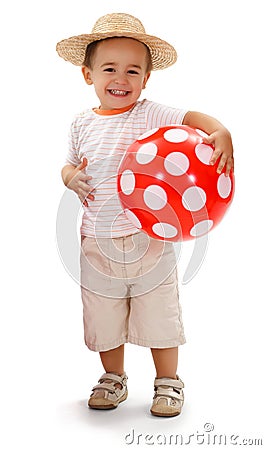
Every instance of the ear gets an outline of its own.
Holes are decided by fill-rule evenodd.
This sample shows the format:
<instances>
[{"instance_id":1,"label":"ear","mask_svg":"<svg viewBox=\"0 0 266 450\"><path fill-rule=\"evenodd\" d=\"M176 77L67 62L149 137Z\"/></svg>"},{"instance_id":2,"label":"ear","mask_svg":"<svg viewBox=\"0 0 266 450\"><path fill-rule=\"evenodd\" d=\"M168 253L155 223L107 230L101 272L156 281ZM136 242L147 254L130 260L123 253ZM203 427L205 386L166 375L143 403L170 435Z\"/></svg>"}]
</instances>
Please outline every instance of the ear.
<instances>
[{"instance_id":1,"label":"ear","mask_svg":"<svg viewBox=\"0 0 266 450\"><path fill-rule=\"evenodd\" d=\"M143 89L147 88L146 87L146 84L151 74L151 72L148 72L145 76L143 81L142 88Z\"/></svg>"},{"instance_id":2,"label":"ear","mask_svg":"<svg viewBox=\"0 0 266 450\"><path fill-rule=\"evenodd\" d=\"M82 66L82 73L85 81L88 85L92 85L93 83L91 76L91 70L86 66Z\"/></svg>"}]
</instances>

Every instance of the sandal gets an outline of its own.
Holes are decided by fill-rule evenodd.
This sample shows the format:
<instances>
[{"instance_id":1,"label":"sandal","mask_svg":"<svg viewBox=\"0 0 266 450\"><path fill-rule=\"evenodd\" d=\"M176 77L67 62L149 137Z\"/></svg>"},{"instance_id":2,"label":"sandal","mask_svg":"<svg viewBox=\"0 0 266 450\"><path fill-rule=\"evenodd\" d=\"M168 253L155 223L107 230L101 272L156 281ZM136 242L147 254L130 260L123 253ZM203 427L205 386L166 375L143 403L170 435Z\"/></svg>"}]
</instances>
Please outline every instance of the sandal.
<instances>
[{"instance_id":1,"label":"sandal","mask_svg":"<svg viewBox=\"0 0 266 450\"><path fill-rule=\"evenodd\" d=\"M167 378L156 378L154 385L155 393L152 406L150 410L151 413L156 416L169 417L176 416L180 414L184 401L184 395L182 389L184 388L184 384L180 378L175 379Z\"/></svg>"},{"instance_id":2,"label":"sandal","mask_svg":"<svg viewBox=\"0 0 266 450\"><path fill-rule=\"evenodd\" d=\"M122 376L111 373L105 373L100 378L97 385L93 387L92 391L93 391L88 402L88 407L95 409L112 409L117 407L120 402L126 400L128 394L127 387L127 377L125 373ZM118 383L121 387L116 387Z\"/></svg>"}]
</instances>

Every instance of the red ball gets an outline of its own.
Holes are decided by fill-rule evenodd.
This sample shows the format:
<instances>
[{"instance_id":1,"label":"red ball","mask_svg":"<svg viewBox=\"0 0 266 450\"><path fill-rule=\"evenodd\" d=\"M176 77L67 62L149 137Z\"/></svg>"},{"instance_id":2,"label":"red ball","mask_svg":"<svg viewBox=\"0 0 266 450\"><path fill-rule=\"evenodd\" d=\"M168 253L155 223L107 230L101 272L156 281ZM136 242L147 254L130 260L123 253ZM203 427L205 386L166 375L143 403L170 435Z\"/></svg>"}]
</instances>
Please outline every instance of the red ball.
<instances>
[{"instance_id":1,"label":"red ball","mask_svg":"<svg viewBox=\"0 0 266 450\"><path fill-rule=\"evenodd\" d=\"M153 129L140 136L127 150L119 166L117 184L119 198L125 213L130 221L138 228L154 238L170 241L175 241L192 239L206 234L220 222L232 200L234 191L234 177L232 173L226 177L224 172L218 175L217 170L218 161L213 167L209 164L213 151L213 146L203 143L202 132L187 126L181 125Z\"/></svg>"}]
</instances>

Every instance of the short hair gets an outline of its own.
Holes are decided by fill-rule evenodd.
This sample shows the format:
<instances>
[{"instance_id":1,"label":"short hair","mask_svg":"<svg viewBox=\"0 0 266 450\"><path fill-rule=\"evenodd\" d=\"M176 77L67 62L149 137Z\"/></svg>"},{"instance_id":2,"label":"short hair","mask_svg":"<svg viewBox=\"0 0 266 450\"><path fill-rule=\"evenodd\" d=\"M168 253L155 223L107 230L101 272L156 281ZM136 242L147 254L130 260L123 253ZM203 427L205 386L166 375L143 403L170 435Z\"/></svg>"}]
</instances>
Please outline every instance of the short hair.
<instances>
[{"instance_id":1,"label":"short hair","mask_svg":"<svg viewBox=\"0 0 266 450\"><path fill-rule=\"evenodd\" d=\"M124 38L122 37L110 37L112 38L108 38L100 40L95 41L87 45L83 66L85 66L91 69L92 69L93 59L95 55L96 50L99 43L105 40L108 40L116 38ZM152 63L150 51L146 44L142 44L145 46L147 55L146 59L147 61L147 66L146 71L149 72L152 70Z\"/></svg>"}]
</instances>

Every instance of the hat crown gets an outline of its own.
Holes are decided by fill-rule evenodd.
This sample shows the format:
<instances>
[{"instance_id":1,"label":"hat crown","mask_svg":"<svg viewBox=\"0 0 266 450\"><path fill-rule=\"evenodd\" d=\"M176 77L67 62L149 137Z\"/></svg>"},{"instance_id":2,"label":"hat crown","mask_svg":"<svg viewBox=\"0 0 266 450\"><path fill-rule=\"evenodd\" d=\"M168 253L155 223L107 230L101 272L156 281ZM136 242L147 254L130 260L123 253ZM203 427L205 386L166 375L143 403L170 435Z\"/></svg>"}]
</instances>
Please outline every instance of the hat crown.
<instances>
[{"instance_id":1,"label":"hat crown","mask_svg":"<svg viewBox=\"0 0 266 450\"><path fill-rule=\"evenodd\" d=\"M110 33L115 32L138 33L145 34L145 29L143 25L140 20L131 15L122 13L114 13L112 14L108 14L99 18L96 22L92 30L92 33Z\"/></svg>"}]
</instances>

